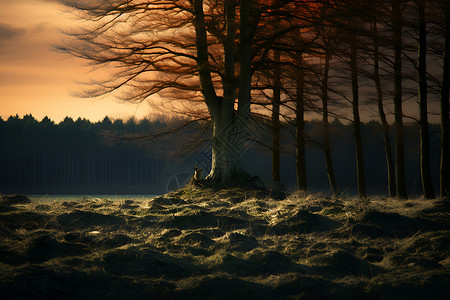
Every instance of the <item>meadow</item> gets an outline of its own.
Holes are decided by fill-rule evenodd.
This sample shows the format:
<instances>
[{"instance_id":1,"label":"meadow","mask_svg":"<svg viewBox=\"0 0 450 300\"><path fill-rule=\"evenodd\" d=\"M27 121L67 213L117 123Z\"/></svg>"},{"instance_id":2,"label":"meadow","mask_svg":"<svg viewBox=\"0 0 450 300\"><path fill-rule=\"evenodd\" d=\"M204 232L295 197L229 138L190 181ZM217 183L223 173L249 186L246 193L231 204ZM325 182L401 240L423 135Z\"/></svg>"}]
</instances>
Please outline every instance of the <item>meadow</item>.
<instances>
[{"instance_id":1,"label":"meadow","mask_svg":"<svg viewBox=\"0 0 450 300\"><path fill-rule=\"evenodd\" d=\"M448 200L400 199L377 197L363 199L297 193L280 200L262 192L237 189L217 190L188 187L159 197L112 200L105 198L86 198L70 201L18 201L13 203L5 196L0 205L0 294L2 299L44 299L55 298L76 299L140 298L147 299L342 299L448 299L450 292L450 204Z\"/></svg>"}]
</instances>

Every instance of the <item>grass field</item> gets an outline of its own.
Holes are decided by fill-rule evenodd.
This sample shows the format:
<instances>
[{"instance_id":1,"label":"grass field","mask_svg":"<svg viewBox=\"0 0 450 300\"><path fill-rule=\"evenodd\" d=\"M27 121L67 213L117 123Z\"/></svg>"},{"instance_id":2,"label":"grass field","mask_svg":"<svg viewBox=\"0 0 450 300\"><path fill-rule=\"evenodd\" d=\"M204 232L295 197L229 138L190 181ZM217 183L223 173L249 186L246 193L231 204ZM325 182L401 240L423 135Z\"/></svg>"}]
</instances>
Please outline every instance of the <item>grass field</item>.
<instances>
[{"instance_id":1,"label":"grass field","mask_svg":"<svg viewBox=\"0 0 450 300\"><path fill-rule=\"evenodd\" d=\"M12 204L3 202L0 207L0 299L44 299L55 298L76 299L133 298L197 299L448 299L450 294L450 201L441 200L372 198L364 200L295 194L283 200L276 200L256 191L232 190L218 191L206 189L187 188L152 199L143 198L117 201L97 198L63 202L33 201L28 204Z\"/></svg>"}]
</instances>

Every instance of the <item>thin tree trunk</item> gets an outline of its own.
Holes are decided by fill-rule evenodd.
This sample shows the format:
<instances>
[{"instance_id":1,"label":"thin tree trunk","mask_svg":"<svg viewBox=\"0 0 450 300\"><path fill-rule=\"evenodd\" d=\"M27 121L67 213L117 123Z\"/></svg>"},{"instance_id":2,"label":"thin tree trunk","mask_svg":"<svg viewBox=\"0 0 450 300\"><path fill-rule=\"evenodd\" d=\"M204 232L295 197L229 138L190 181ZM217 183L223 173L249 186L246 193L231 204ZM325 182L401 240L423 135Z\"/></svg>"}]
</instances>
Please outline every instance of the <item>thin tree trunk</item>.
<instances>
[{"instance_id":1,"label":"thin tree trunk","mask_svg":"<svg viewBox=\"0 0 450 300\"><path fill-rule=\"evenodd\" d=\"M402 15L399 0L393 0L392 3L393 25L394 41L394 91L395 139L396 151L395 155L396 161L396 180L397 196L400 198L407 198L407 193L406 189L405 176L404 147L404 128L403 123L402 100L402 59L401 55L402 51Z\"/></svg>"},{"instance_id":2,"label":"thin tree trunk","mask_svg":"<svg viewBox=\"0 0 450 300\"><path fill-rule=\"evenodd\" d=\"M441 150L440 173L440 195L442 198L446 197L450 197L450 137L449 106L450 84L450 0L445 0L445 50L443 60L443 75L441 91Z\"/></svg>"},{"instance_id":3,"label":"thin tree trunk","mask_svg":"<svg viewBox=\"0 0 450 300\"><path fill-rule=\"evenodd\" d=\"M384 110L383 100L383 96L380 78L379 71L379 46L378 42L377 21L374 21L374 28L373 26L374 34L374 78L377 92L377 96L378 110L382 127L383 138L384 140L386 163L387 167L388 187L388 191L389 197L396 197L395 175L393 159L392 154L392 149L389 131L390 126L388 124Z\"/></svg>"},{"instance_id":4,"label":"thin tree trunk","mask_svg":"<svg viewBox=\"0 0 450 300\"><path fill-rule=\"evenodd\" d=\"M420 163L422 184L424 196L427 199L431 199L435 198L431 178L430 164L429 141L428 118L427 101L426 60L426 30L425 7L425 0L418 0L419 12L419 38L418 61L418 84L420 116L419 120L420 128Z\"/></svg>"},{"instance_id":5,"label":"thin tree trunk","mask_svg":"<svg viewBox=\"0 0 450 300\"><path fill-rule=\"evenodd\" d=\"M303 58L301 52L298 57L298 66L296 94L296 165L297 183L297 187L299 191L307 191L306 163L305 150L305 137L304 104L304 81Z\"/></svg>"},{"instance_id":6,"label":"thin tree trunk","mask_svg":"<svg viewBox=\"0 0 450 300\"><path fill-rule=\"evenodd\" d=\"M281 74L281 70L279 66L280 60L280 51L275 49L274 54L274 61L275 65L274 67L273 88L272 111L271 120L272 118L272 181L275 187L280 186L280 117L281 85L280 78Z\"/></svg>"},{"instance_id":7,"label":"thin tree trunk","mask_svg":"<svg viewBox=\"0 0 450 300\"><path fill-rule=\"evenodd\" d=\"M329 137L329 132L328 109L328 85L330 58L330 53L328 49L326 49L324 67L324 71L321 88L322 112L323 141L323 148L325 157L326 167L330 188L335 195L338 192L335 177L331 153L331 149Z\"/></svg>"},{"instance_id":8,"label":"thin tree trunk","mask_svg":"<svg viewBox=\"0 0 450 300\"><path fill-rule=\"evenodd\" d=\"M365 198L366 196L365 176L364 171L364 165L363 152L361 132L361 126L359 110L359 91L358 80L357 57L357 41L354 35L351 38L351 66L352 88L352 103L353 119L354 135L355 143L356 159L357 177L357 181L358 193L360 198Z\"/></svg>"}]
</instances>

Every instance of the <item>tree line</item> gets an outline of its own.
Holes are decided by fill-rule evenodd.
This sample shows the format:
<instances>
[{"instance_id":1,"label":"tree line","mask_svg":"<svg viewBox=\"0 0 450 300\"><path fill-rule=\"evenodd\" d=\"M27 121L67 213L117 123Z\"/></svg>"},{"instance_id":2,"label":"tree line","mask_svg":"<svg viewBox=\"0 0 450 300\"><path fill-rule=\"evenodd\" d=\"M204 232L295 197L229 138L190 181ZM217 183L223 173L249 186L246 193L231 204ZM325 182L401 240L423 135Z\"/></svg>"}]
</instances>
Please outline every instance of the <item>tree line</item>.
<instances>
[{"instance_id":1,"label":"tree line","mask_svg":"<svg viewBox=\"0 0 450 300\"><path fill-rule=\"evenodd\" d=\"M5 120L0 119L0 137L2 141L0 152L0 193L54 194L161 194L178 187L193 173L193 167L198 166L208 171L210 162L201 155L212 150L210 139L194 149L186 152L194 136L204 136L203 128L198 126L185 127L178 132L178 136L169 135L155 139L135 141L134 137L162 133L185 121L161 120L112 120L106 117L100 123L87 120L66 118L58 124L46 117L39 121L29 114L23 117L12 116ZM336 119L330 123L330 141L338 189L352 195L356 190L356 184L352 123L344 124ZM387 189L382 130L380 122L372 121L362 125L362 132L365 137L363 147L370 160L366 161L368 193L386 195ZM308 165L306 172L309 179L311 191L322 192L327 191L328 180L321 142L323 138L322 120L305 121L306 148L305 155ZM272 150L265 146L271 143L270 124L262 123L243 155L244 166L251 174L258 174L270 186ZM419 186L420 171L419 164L419 127L410 122L405 128L406 160L407 164L406 181L408 191L416 195L421 193ZM295 130L296 122L291 122L281 130L280 141L283 145L280 156L281 180L291 192L297 187L295 163L296 145L292 134ZM430 130L432 179L434 184L438 184L439 156L439 125L432 124ZM389 138L395 138L392 129Z\"/></svg>"},{"instance_id":2,"label":"tree line","mask_svg":"<svg viewBox=\"0 0 450 300\"><path fill-rule=\"evenodd\" d=\"M121 143L108 143L102 133L106 130L110 130L122 132L137 132L151 128L162 128L161 121L151 122L144 120L137 123L133 120L124 123L119 119L113 122L107 117L100 122L92 123L85 119L80 118L76 120L67 117L57 125L47 117L38 122L32 115L25 115L22 119L16 115L9 117L6 121L0 120L0 135L2 142L2 146L0 150L0 191L7 193L15 192L20 193L80 193L84 194L95 193L111 193L129 191L131 187L136 189L135 193L139 193L149 189L158 182L159 174L164 162L148 149L138 145L129 145Z\"/></svg>"},{"instance_id":3,"label":"tree line","mask_svg":"<svg viewBox=\"0 0 450 300\"><path fill-rule=\"evenodd\" d=\"M441 139L440 196L447 197L450 188L448 155L450 154L448 125L449 113L448 80L450 2L417 0L359 1L294 1L299 7L280 1L272 2L276 9L272 17L273 22L267 28L268 34L278 34L270 43L265 64L256 71L257 80L254 89L260 91L260 104L271 117L273 137L272 177L275 182L279 180L279 144L280 120L290 118L296 122L297 164L298 190L307 190L304 122L307 112L314 112L322 117L323 137L321 143L325 157L330 189L337 193L337 186L329 140L329 116L345 118L353 124L357 184L360 197L366 197L367 155L363 149L362 116L369 114L380 121L384 140L388 189L390 197L407 198L404 124L405 120L414 120L420 127L420 154L421 183L425 198L435 198L435 192L431 178L429 112L430 101L440 105L440 109L435 109L432 113L441 115ZM393 144L389 133L392 125L395 138ZM404 111L413 107L418 114ZM300 27L298 31L291 30L296 26ZM284 113L279 109L285 107Z\"/></svg>"},{"instance_id":4,"label":"tree line","mask_svg":"<svg viewBox=\"0 0 450 300\"><path fill-rule=\"evenodd\" d=\"M212 124L212 143L211 170L207 178L208 184L224 186L245 182L250 183L252 179L242 167L242 156L251 118L262 120L271 128L272 140L268 146L272 154L272 182L274 187L281 186L280 154L285 146L280 137L283 128L295 123L295 141L297 190L308 190L307 169L306 116L314 112L322 118L322 147L331 191L338 193L338 178L335 173L330 139L329 118L338 117L352 123L358 194L363 198L367 193L367 154L364 148L362 111L378 119L382 125L389 196L407 198L405 150L405 119L416 119L420 129L420 156L421 184L425 198L435 197L430 164L429 102L435 99L440 103L441 128L440 195L446 198L450 190L449 136L448 123L449 118L450 26L450 1L419 0L335 1L306 0L268 1L243 0L127 1L82 3L70 0L59 0L80 18L89 21L85 27L69 33L67 44L60 46L61 50L104 67L114 66L118 71L104 81L93 82L85 91L88 97L114 93L126 101L145 101L157 93L171 103L189 104L172 107L177 111L194 119ZM404 112L410 106L416 106L419 112L417 116ZM391 126L394 131L394 143L390 137Z\"/></svg>"}]
</instances>

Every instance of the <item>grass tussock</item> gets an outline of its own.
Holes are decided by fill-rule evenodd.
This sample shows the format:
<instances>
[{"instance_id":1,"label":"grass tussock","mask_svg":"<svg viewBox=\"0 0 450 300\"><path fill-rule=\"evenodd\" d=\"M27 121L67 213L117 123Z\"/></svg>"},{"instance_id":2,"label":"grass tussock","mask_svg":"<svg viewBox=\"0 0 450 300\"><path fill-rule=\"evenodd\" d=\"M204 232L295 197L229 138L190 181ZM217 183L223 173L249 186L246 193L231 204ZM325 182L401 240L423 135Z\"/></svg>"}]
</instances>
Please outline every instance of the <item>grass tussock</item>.
<instances>
[{"instance_id":1,"label":"grass tussock","mask_svg":"<svg viewBox=\"0 0 450 300\"><path fill-rule=\"evenodd\" d=\"M445 200L404 200L380 198L371 198L363 200L300 194L294 194L283 200L276 200L260 192L235 189L221 191L189 187L154 199L131 199L123 201L113 201L106 199L82 199L70 202L29 202L19 196L0 202L0 291L4 299L31 298L83 298L142 298L194 299L205 298L220 299L241 298L276 299L283 298L320 299L324 298L345 299L376 298L390 299L409 298L444 298L449 296L450 276L450 241L449 202Z\"/></svg>"}]
</instances>

